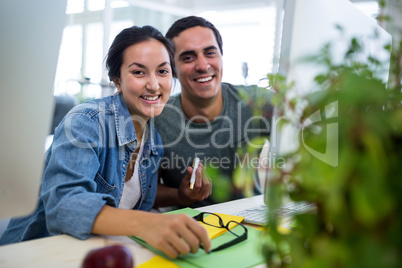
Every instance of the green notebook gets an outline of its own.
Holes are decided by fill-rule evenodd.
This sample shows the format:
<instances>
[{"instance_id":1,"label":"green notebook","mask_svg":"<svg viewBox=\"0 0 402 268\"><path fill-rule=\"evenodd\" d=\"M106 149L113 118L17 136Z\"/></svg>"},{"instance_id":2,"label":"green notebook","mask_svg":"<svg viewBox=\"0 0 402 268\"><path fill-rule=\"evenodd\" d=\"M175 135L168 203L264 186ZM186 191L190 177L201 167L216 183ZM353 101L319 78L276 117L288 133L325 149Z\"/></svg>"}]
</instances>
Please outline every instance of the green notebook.
<instances>
[{"instance_id":1,"label":"green notebook","mask_svg":"<svg viewBox=\"0 0 402 268\"><path fill-rule=\"evenodd\" d=\"M252 267L264 262L264 258L262 254L262 231L255 229L251 227L247 227L248 231L248 238L240 243L225 249L207 254L201 249L195 254L189 254L185 256L181 256L176 259L172 259L144 242L140 237L131 237L131 238L149 249L155 253L173 262L181 267L188 267L192 268L197 267L220 267L241 268ZM233 239L233 235L227 232L215 238L211 241L213 246L216 244L222 244ZM172 214L184 213L190 216L195 216L201 212L190 208L185 208L167 213Z\"/></svg>"}]
</instances>

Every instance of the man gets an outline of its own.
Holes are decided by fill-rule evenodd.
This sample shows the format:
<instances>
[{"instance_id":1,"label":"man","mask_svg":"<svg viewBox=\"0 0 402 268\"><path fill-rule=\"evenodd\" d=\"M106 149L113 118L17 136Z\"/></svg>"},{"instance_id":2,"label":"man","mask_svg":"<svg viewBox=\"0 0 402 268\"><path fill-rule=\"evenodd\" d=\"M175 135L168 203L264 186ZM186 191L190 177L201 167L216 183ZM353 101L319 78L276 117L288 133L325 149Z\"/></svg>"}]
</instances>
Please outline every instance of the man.
<instances>
[{"instance_id":1,"label":"man","mask_svg":"<svg viewBox=\"0 0 402 268\"><path fill-rule=\"evenodd\" d=\"M189 206L196 207L216 203L215 195L210 196L212 192L212 184L204 169L206 165L219 172L220 176L212 178L215 186L214 191L224 188L228 195L227 200L244 197L242 190L235 187L232 180L233 171L239 164L246 165L237 153L238 149L252 144L252 138L262 135L268 137L269 133L272 107L268 106L266 117L254 116L252 108L239 98L239 90L229 84L222 83L223 64L222 59L223 52L221 35L214 25L202 18L194 16L190 16L178 20L171 26L166 35L173 42L175 49L175 61L177 69L177 75L181 85L181 94L171 97L162 114L155 118L155 124L162 137L165 154L161 163L160 176L163 183L159 184L155 203L155 207L170 206ZM191 165L195 157L199 157L202 163L196 173L196 181L193 191L189 187L192 170ZM254 90L252 93L256 99L258 91ZM255 191L261 193L256 186Z\"/></svg>"}]
</instances>

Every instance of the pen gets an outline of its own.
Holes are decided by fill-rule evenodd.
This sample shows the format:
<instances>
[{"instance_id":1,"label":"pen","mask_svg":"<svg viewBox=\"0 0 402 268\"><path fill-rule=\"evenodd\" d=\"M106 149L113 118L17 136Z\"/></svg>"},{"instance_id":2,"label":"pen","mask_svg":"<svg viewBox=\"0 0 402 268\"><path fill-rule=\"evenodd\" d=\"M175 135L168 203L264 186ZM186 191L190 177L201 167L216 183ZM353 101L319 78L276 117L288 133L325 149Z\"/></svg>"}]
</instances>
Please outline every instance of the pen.
<instances>
[{"instance_id":1,"label":"pen","mask_svg":"<svg viewBox=\"0 0 402 268\"><path fill-rule=\"evenodd\" d=\"M199 165L200 160L197 156L195 159L194 157L193 164L193 170L190 181L190 190L193 190L194 185L196 177L196 171Z\"/></svg>"}]
</instances>

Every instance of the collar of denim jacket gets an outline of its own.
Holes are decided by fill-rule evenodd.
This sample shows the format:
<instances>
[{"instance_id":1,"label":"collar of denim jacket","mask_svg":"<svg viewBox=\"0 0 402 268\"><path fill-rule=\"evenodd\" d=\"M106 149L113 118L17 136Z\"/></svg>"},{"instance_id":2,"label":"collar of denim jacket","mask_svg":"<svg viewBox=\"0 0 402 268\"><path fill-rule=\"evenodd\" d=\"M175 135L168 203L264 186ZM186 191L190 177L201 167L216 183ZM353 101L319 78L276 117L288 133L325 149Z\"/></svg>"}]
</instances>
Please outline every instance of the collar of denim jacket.
<instances>
[{"instance_id":1,"label":"collar of denim jacket","mask_svg":"<svg viewBox=\"0 0 402 268\"><path fill-rule=\"evenodd\" d=\"M158 155L158 151L155 144L155 140L154 139L156 134L156 130L154 124L150 121L152 120L148 120L146 129L145 134L146 139L144 140L149 141L150 152L151 151L154 155ZM159 146L162 146L162 144L159 144ZM147 143L149 142L145 142Z\"/></svg>"},{"instance_id":2,"label":"collar of denim jacket","mask_svg":"<svg viewBox=\"0 0 402 268\"><path fill-rule=\"evenodd\" d=\"M132 118L128 108L122 97L120 93L116 92L112 97L112 103L114 111L115 117L115 123L118 142L120 147L125 145L129 146L133 146L134 150L137 146L138 142L133 123L132 122ZM145 143L150 142L150 148L153 154L158 154L154 141L154 135L155 131L154 126L148 119L145 135Z\"/></svg>"}]
</instances>

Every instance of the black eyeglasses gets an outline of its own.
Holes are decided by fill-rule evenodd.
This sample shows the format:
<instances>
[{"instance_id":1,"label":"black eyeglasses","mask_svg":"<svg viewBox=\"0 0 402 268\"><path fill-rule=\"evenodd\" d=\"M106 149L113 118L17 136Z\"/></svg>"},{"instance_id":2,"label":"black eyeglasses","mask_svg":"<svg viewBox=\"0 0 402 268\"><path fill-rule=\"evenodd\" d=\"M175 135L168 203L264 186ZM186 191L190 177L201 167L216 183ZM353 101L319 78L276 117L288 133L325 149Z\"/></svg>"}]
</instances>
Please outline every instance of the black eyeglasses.
<instances>
[{"instance_id":1,"label":"black eyeglasses","mask_svg":"<svg viewBox=\"0 0 402 268\"><path fill-rule=\"evenodd\" d=\"M245 226L238 222L234 221L230 221L225 225L222 219L219 215L212 213L206 212L202 212L196 216L192 217L198 221L202 222L205 224L218 228L224 228L231 233L236 236L236 238L213 249L210 251L213 252L218 251L239 243L247 239L247 229ZM237 225L243 228L239 232L235 232L231 229ZM207 218L207 216L212 216L217 218ZM217 221L219 225L216 224Z\"/></svg>"}]
</instances>

